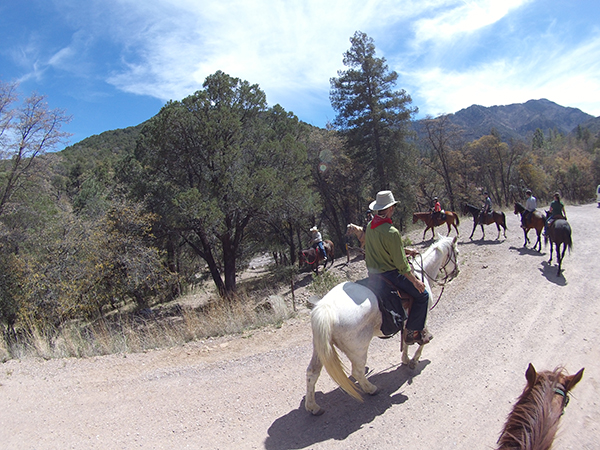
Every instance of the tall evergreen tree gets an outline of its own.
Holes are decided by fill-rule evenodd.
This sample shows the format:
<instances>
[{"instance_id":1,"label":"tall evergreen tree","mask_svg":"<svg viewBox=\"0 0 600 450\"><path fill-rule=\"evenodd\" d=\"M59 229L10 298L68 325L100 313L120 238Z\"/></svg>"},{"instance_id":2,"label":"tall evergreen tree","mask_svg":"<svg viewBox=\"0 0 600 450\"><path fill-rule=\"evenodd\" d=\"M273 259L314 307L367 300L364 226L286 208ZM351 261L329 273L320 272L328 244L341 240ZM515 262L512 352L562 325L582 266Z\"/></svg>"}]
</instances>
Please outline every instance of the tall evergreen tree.
<instances>
[{"instance_id":1,"label":"tall evergreen tree","mask_svg":"<svg viewBox=\"0 0 600 450\"><path fill-rule=\"evenodd\" d=\"M345 136L350 154L356 165L356 169L366 175L377 190L407 187L410 175L405 171L411 166L406 162L408 125L413 114L417 112L417 107L411 107L412 99L404 90L394 90L398 76L397 72L388 70L385 58L377 58L374 40L358 30L351 39L351 47L344 55L343 63L349 69L338 72L338 77L330 80L331 85L330 98L332 106L337 113L334 124Z\"/></svg>"}]
</instances>

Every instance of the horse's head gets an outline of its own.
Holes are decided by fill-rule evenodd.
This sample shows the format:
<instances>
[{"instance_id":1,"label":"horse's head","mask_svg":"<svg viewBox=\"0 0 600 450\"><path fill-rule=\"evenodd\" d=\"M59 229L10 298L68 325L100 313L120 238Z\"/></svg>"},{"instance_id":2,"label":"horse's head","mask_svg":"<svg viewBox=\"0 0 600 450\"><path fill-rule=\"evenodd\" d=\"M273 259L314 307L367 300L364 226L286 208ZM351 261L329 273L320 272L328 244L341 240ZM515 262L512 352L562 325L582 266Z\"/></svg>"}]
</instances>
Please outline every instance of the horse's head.
<instances>
[{"instance_id":1,"label":"horse's head","mask_svg":"<svg viewBox=\"0 0 600 450\"><path fill-rule=\"evenodd\" d=\"M526 372L527 384L508 417L503 430L497 442L499 448L523 448L521 443L526 442L531 443L526 448L549 448L548 443L552 443L558 426L558 422L563 413L569 401L569 393L581 379L584 369L580 370L577 374L570 376L566 375L561 367L551 371L537 372L531 363Z\"/></svg>"},{"instance_id":2,"label":"horse's head","mask_svg":"<svg viewBox=\"0 0 600 450\"><path fill-rule=\"evenodd\" d=\"M298 252L299 265L301 265L305 263L306 261L306 257L305 252L306 251L302 250Z\"/></svg>"},{"instance_id":3,"label":"horse's head","mask_svg":"<svg viewBox=\"0 0 600 450\"><path fill-rule=\"evenodd\" d=\"M515 202L514 205L514 214L516 215L520 213L520 212L524 210L524 209L520 203L519 202Z\"/></svg>"},{"instance_id":4,"label":"horse's head","mask_svg":"<svg viewBox=\"0 0 600 450\"><path fill-rule=\"evenodd\" d=\"M459 268L458 259L459 255L458 242L458 235L453 238L452 242L451 247L448 254L448 261L446 271L449 273L448 278L451 279L455 278L459 273Z\"/></svg>"}]
</instances>

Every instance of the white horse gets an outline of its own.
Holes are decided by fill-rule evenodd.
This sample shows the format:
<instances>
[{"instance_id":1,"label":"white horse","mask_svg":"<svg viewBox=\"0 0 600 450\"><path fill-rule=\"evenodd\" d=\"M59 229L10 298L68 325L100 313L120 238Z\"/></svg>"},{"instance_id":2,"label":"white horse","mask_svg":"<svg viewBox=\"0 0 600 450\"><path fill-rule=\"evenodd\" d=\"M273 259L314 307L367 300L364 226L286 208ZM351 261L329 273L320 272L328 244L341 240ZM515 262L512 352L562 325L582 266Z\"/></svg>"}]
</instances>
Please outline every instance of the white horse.
<instances>
[{"instance_id":1,"label":"white horse","mask_svg":"<svg viewBox=\"0 0 600 450\"><path fill-rule=\"evenodd\" d=\"M325 411L315 402L315 386L323 366L335 382L350 395L362 402L362 398L354 384L348 377L335 347L342 351L350 360L352 367L351 374L364 392L372 395L376 393L377 387L368 381L365 375L368 348L374 336L382 337L381 329L382 317L375 294L365 286L351 282L344 282L336 286L319 301L311 312L311 320L313 336L313 355L306 372L307 388L305 408L314 415L320 415ZM431 302L432 296L430 286L438 277L440 271L445 271L445 282L458 275L458 257L457 238L443 237L438 234L438 240L429 247L422 256L422 263L418 257L413 261L415 275L424 281ZM408 358L408 345L403 344L402 363L414 369L421 355L423 345L419 346L412 359ZM404 343L404 332L402 338Z\"/></svg>"}]
</instances>

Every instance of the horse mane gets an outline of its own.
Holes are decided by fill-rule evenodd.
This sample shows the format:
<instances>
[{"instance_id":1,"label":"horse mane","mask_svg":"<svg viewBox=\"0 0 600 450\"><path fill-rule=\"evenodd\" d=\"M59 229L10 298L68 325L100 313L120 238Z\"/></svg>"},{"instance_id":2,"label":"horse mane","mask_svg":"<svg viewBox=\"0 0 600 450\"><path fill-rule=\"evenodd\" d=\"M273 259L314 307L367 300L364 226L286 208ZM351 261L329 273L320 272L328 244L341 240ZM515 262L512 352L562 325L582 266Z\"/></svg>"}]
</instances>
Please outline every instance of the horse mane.
<instances>
[{"instance_id":1,"label":"horse mane","mask_svg":"<svg viewBox=\"0 0 600 450\"><path fill-rule=\"evenodd\" d=\"M554 439L563 410L562 408L551 407L553 400L557 394L555 390L559 384L564 371L564 367L559 367L552 371L537 372L537 377L533 385L528 384L517 401L508 417L503 430L498 440L498 449L546 450L550 448Z\"/></svg>"},{"instance_id":2,"label":"horse mane","mask_svg":"<svg viewBox=\"0 0 600 450\"><path fill-rule=\"evenodd\" d=\"M438 239L429 247L426 250L422 255L422 260L429 259L430 255L435 252L443 252L443 248L447 246L452 246L455 239L447 236L441 236L438 232ZM442 263L440 260L440 264Z\"/></svg>"},{"instance_id":3,"label":"horse mane","mask_svg":"<svg viewBox=\"0 0 600 450\"><path fill-rule=\"evenodd\" d=\"M441 251L441 247L448 244L446 243L452 242L452 238L446 238L438 234L438 239L429 247L426 250L423 254L423 259L425 259L432 253L437 251Z\"/></svg>"}]
</instances>

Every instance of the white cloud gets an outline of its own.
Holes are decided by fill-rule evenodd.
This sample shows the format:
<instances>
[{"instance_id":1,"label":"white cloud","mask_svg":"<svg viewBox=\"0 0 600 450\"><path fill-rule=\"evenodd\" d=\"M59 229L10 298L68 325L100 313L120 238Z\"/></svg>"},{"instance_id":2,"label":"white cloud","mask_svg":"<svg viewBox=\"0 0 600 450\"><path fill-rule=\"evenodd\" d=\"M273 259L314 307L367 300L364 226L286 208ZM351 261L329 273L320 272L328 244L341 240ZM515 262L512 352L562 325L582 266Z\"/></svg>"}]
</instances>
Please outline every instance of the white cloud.
<instances>
[{"instance_id":1,"label":"white cloud","mask_svg":"<svg viewBox=\"0 0 600 450\"><path fill-rule=\"evenodd\" d=\"M444 12L431 11L429 17L418 20L414 25L415 33L415 42L417 46L429 41L441 42L453 39L458 35L466 34L488 26L498 21L504 17L512 10L520 7L531 0L473 0L469 1L451 1L444 5L439 5L444 8Z\"/></svg>"},{"instance_id":2,"label":"white cloud","mask_svg":"<svg viewBox=\"0 0 600 450\"><path fill-rule=\"evenodd\" d=\"M125 92L151 96L162 100L180 99L199 89L207 76L219 70L259 85L266 92L270 104L279 103L287 110L306 110L305 120L309 120L311 105L318 111L329 104L329 79L344 69L341 56L350 46L349 39L356 30L364 31L375 40L379 56L385 56L391 67L401 73L401 88L406 88L423 114L454 112L475 103L488 106L545 97L570 107L599 97L597 35L582 47L559 47L555 29L544 32L513 28L502 18L518 16L519 8L536 0L345 0L256 0L252 1L234 0L93 0L83 3L73 0L54 0L69 12L69 19L76 29L83 30L98 42L107 41L121 52L121 65L111 62L112 71L104 80ZM83 41L77 48L75 40L71 47L55 54L50 62L67 70L69 63L84 55L88 41ZM499 28L494 38L499 42L509 39L523 41L522 47L499 50L487 45L479 31L494 24ZM537 48L527 49L525 43L542 41ZM474 53L477 46L485 49L484 55Z\"/></svg>"}]
</instances>

